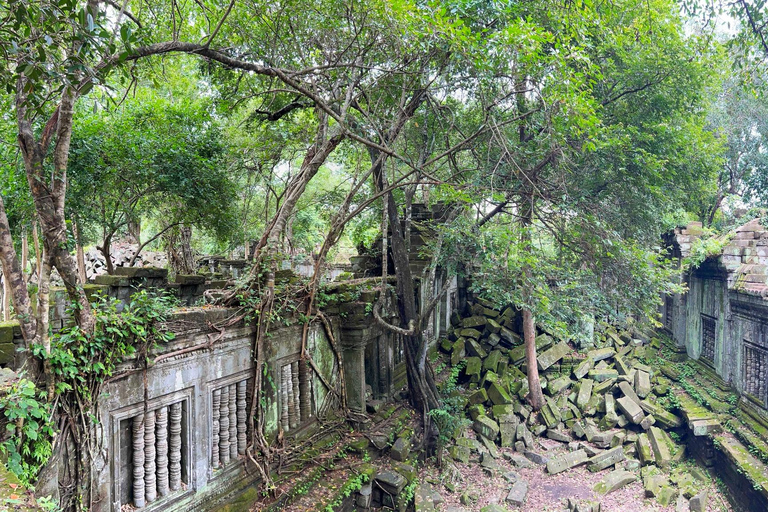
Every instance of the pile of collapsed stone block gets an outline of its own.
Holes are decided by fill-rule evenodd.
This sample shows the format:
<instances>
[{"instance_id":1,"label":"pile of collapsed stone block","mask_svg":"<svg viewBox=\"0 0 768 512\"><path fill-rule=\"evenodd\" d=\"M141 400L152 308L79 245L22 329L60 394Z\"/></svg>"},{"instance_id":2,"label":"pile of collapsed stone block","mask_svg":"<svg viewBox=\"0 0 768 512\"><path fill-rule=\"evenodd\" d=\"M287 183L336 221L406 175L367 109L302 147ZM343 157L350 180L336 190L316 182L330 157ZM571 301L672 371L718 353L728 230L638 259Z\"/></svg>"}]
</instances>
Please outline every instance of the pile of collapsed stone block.
<instances>
[{"instance_id":1,"label":"pile of collapsed stone block","mask_svg":"<svg viewBox=\"0 0 768 512\"><path fill-rule=\"evenodd\" d=\"M665 506L675 503L679 510L705 510L707 493L699 493L696 477L685 472L686 478L669 477L664 471L671 463L684 457L684 447L677 444L667 432L682 428L683 420L665 408L659 400L670 393L670 382L661 372L642 363L647 351L657 349L657 344L606 325L594 348L583 354L576 353L568 343L543 332L536 336L537 363L545 398L544 406L536 413L527 403L528 389L523 341L516 331L517 313L512 307L499 308L477 299L466 316L453 315L448 336L439 347L450 356L452 365L463 365L460 375L468 389L466 409L479 440L487 449L496 444L512 448L534 463L545 464L549 474L556 474L581 465L594 472L612 469L594 489L600 494L607 494L635 481L640 468L646 494ZM568 445L567 453L551 458L535 452L535 439L538 435ZM467 463L472 449L465 439L460 439L448 450L453 459ZM522 505L527 489L517 482L506 501L513 505ZM689 427L706 430L714 426L703 424Z\"/></svg>"}]
</instances>

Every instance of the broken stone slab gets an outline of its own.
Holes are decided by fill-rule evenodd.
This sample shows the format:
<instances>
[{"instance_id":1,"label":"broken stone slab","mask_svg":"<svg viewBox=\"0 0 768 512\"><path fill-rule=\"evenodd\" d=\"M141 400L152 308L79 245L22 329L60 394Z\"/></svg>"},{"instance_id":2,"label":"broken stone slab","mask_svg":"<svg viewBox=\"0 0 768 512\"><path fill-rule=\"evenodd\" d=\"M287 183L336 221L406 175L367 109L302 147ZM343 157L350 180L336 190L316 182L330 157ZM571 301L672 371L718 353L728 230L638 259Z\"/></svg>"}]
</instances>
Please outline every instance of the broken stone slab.
<instances>
[{"instance_id":1,"label":"broken stone slab","mask_svg":"<svg viewBox=\"0 0 768 512\"><path fill-rule=\"evenodd\" d=\"M570 351L570 347L566 343L562 342L555 345L548 350L540 354L537 359L539 370L544 371L560 360Z\"/></svg>"},{"instance_id":2,"label":"broken stone slab","mask_svg":"<svg viewBox=\"0 0 768 512\"><path fill-rule=\"evenodd\" d=\"M641 422L640 423L641 428L644 430L648 430L651 426L655 424L655 420L654 415L650 414L646 416L645 416Z\"/></svg>"},{"instance_id":3,"label":"broken stone slab","mask_svg":"<svg viewBox=\"0 0 768 512\"><path fill-rule=\"evenodd\" d=\"M477 379L475 381L479 380L482 370L482 360L478 357L469 357L465 359L465 363L464 374L471 379L473 378Z\"/></svg>"},{"instance_id":4,"label":"broken stone slab","mask_svg":"<svg viewBox=\"0 0 768 512\"><path fill-rule=\"evenodd\" d=\"M484 388L480 388L471 394L468 399L468 403L471 405L483 404L489 400L488 394Z\"/></svg>"},{"instance_id":5,"label":"broken stone slab","mask_svg":"<svg viewBox=\"0 0 768 512\"><path fill-rule=\"evenodd\" d=\"M391 495L395 496L399 494L407 484L407 481L405 477L396 472L387 470L378 474L374 480L382 489Z\"/></svg>"},{"instance_id":6,"label":"broken stone slab","mask_svg":"<svg viewBox=\"0 0 768 512\"><path fill-rule=\"evenodd\" d=\"M629 374L631 367L624 361L623 357L617 355L614 360L615 362L615 367L620 375L624 376Z\"/></svg>"},{"instance_id":7,"label":"broken stone slab","mask_svg":"<svg viewBox=\"0 0 768 512\"><path fill-rule=\"evenodd\" d=\"M723 429L719 421L714 419L706 419L704 420L696 420L689 423L689 427L693 433L694 436L703 436L720 433Z\"/></svg>"},{"instance_id":8,"label":"broken stone slab","mask_svg":"<svg viewBox=\"0 0 768 512\"><path fill-rule=\"evenodd\" d=\"M487 393L489 398L494 405L509 405L513 403L512 399L505 389L498 383L494 381L489 387Z\"/></svg>"},{"instance_id":9,"label":"broken stone slab","mask_svg":"<svg viewBox=\"0 0 768 512\"><path fill-rule=\"evenodd\" d=\"M619 388L625 397L629 398L635 402L642 407L640 403L641 401L632 386L627 382L623 381L618 384Z\"/></svg>"},{"instance_id":10,"label":"broken stone slab","mask_svg":"<svg viewBox=\"0 0 768 512\"><path fill-rule=\"evenodd\" d=\"M465 328L458 331L458 335L465 338L477 340L481 338L482 332L476 329L470 328Z\"/></svg>"},{"instance_id":11,"label":"broken stone slab","mask_svg":"<svg viewBox=\"0 0 768 512\"><path fill-rule=\"evenodd\" d=\"M499 433L499 425L492 419L486 416L479 416L474 421L473 428L476 432L494 442Z\"/></svg>"},{"instance_id":12,"label":"broken stone slab","mask_svg":"<svg viewBox=\"0 0 768 512\"><path fill-rule=\"evenodd\" d=\"M552 400L547 397L545 400L545 402L540 411L540 415L548 428L555 428L560 422L562 418L561 417L560 411L556 404Z\"/></svg>"},{"instance_id":13,"label":"broken stone slab","mask_svg":"<svg viewBox=\"0 0 768 512\"><path fill-rule=\"evenodd\" d=\"M577 396L576 403L577 407L582 411L584 411L592 395L592 388L594 382L590 379L583 379Z\"/></svg>"},{"instance_id":14,"label":"broken stone slab","mask_svg":"<svg viewBox=\"0 0 768 512\"><path fill-rule=\"evenodd\" d=\"M581 439L585 437L586 434L585 429L581 421L577 421L572 425L571 430L573 434L577 439Z\"/></svg>"},{"instance_id":15,"label":"broken stone slab","mask_svg":"<svg viewBox=\"0 0 768 512\"><path fill-rule=\"evenodd\" d=\"M589 459L587 469L592 472L596 472L601 471L625 459L625 455L622 446L616 446L597 455Z\"/></svg>"},{"instance_id":16,"label":"broken stone slab","mask_svg":"<svg viewBox=\"0 0 768 512\"><path fill-rule=\"evenodd\" d=\"M677 416L667 411L657 404L646 399L639 402L640 407L648 414L652 414L656 420L656 423L667 429L677 428L682 426L683 420Z\"/></svg>"},{"instance_id":17,"label":"broken stone slab","mask_svg":"<svg viewBox=\"0 0 768 512\"><path fill-rule=\"evenodd\" d=\"M650 375L646 372L642 370L638 370L635 375L635 380L634 385L636 394L641 398L647 397L651 392L651 388Z\"/></svg>"},{"instance_id":18,"label":"broken stone slab","mask_svg":"<svg viewBox=\"0 0 768 512\"><path fill-rule=\"evenodd\" d=\"M410 441L403 437L399 437L392 446L390 450L390 454L391 458L397 461L403 462L407 459L410 454Z\"/></svg>"},{"instance_id":19,"label":"broken stone slab","mask_svg":"<svg viewBox=\"0 0 768 512\"><path fill-rule=\"evenodd\" d=\"M463 320L462 325L465 328L475 328L479 327L484 330L487 320L484 316L477 315L479 316L472 316L468 317Z\"/></svg>"},{"instance_id":20,"label":"broken stone slab","mask_svg":"<svg viewBox=\"0 0 768 512\"><path fill-rule=\"evenodd\" d=\"M466 345L466 350L467 354L471 356L478 357L481 359L485 359L488 355L486 351L482 347L479 342L471 338L467 338Z\"/></svg>"},{"instance_id":21,"label":"broken stone slab","mask_svg":"<svg viewBox=\"0 0 768 512\"><path fill-rule=\"evenodd\" d=\"M469 448L464 446L452 445L448 450L449 454L453 460L461 462L465 464L469 463L471 453Z\"/></svg>"},{"instance_id":22,"label":"broken stone slab","mask_svg":"<svg viewBox=\"0 0 768 512\"><path fill-rule=\"evenodd\" d=\"M588 371L592 369L594 364L593 360L589 358L584 359L573 371L574 377L578 380L583 378L587 375Z\"/></svg>"},{"instance_id":23,"label":"broken stone slab","mask_svg":"<svg viewBox=\"0 0 768 512\"><path fill-rule=\"evenodd\" d=\"M520 453L514 453L504 452L503 455L506 458L516 467L522 469L533 467L533 463Z\"/></svg>"},{"instance_id":24,"label":"broken stone slab","mask_svg":"<svg viewBox=\"0 0 768 512\"><path fill-rule=\"evenodd\" d=\"M614 356L616 352L613 348L607 347L606 348L596 349L588 352L586 356L595 363L604 360L608 359Z\"/></svg>"},{"instance_id":25,"label":"broken stone slab","mask_svg":"<svg viewBox=\"0 0 768 512\"><path fill-rule=\"evenodd\" d=\"M678 495L678 490L669 484L668 486L663 486L659 491L657 498L658 503L665 507L670 505L674 502Z\"/></svg>"},{"instance_id":26,"label":"broken stone slab","mask_svg":"<svg viewBox=\"0 0 768 512\"><path fill-rule=\"evenodd\" d=\"M618 377L618 373L615 369L607 368L605 369L593 369L588 372L589 377L596 382L604 382Z\"/></svg>"},{"instance_id":27,"label":"broken stone slab","mask_svg":"<svg viewBox=\"0 0 768 512\"><path fill-rule=\"evenodd\" d=\"M493 458L489 456L484 456L482 460L481 465L485 474L489 476L494 476L500 472L501 468L497 462Z\"/></svg>"},{"instance_id":28,"label":"broken stone slab","mask_svg":"<svg viewBox=\"0 0 768 512\"><path fill-rule=\"evenodd\" d=\"M490 456L496 459L501 457L500 453L497 448L495 443L493 441L489 441L486 437L481 435L479 437L482 444L485 448ZM485 453L484 456L485 459Z\"/></svg>"},{"instance_id":29,"label":"broken stone slab","mask_svg":"<svg viewBox=\"0 0 768 512\"><path fill-rule=\"evenodd\" d=\"M501 351L497 350L493 350L487 357L483 362L483 369L492 371L497 373L498 364L502 357Z\"/></svg>"},{"instance_id":30,"label":"broken stone slab","mask_svg":"<svg viewBox=\"0 0 768 512\"><path fill-rule=\"evenodd\" d=\"M495 334L499 333L502 327L497 321L491 318L488 318L486 324L486 328L493 334ZM500 341L500 336L496 336Z\"/></svg>"},{"instance_id":31,"label":"broken stone slab","mask_svg":"<svg viewBox=\"0 0 768 512\"><path fill-rule=\"evenodd\" d=\"M643 480L643 484L646 498L657 497L664 486L669 486L669 479L664 475L655 471L654 473L648 474Z\"/></svg>"},{"instance_id":32,"label":"broken stone slab","mask_svg":"<svg viewBox=\"0 0 768 512\"><path fill-rule=\"evenodd\" d=\"M637 454L639 458L642 465L647 465L655 461L651 445L649 440L647 434L640 434L636 443L637 450Z\"/></svg>"},{"instance_id":33,"label":"broken stone slab","mask_svg":"<svg viewBox=\"0 0 768 512\"><path fill-rule=\"evenodd\" d=\"M642 420L644 416L644 413L642 409L635 401L628 397L625 396L620 398L616 401L619 408L631 423L635 424L639 424Z\"/></svg>"},{"instance_id":34,"label":"broken stone slab","mask_svg":"<svg viewBox=\"0 0 768 512\"><path fill-rule=\"evenodd\" d=\"M525 480L519 479L514 483L507 496L505 501L517 507L521 507L525 502L527 495L528 489L528 485Z\"/></svg>"},{"instance_id":35,"label":"broken stone slab","mask_svg":"<svg viewBox=\"0 0 768 512\"><path fill-rule=\"evenodd\" d=\"M689 508L691 512L706 512L707 508L707 490L705 489L700 492L691 498L689 502Z\"/></svg>"},{"instance_id":36,"label":"broken stone slab","mask_svg":"<svg viewBox=\"0 0 768 512\"><path fill-rule=\"evenodd\" d=\"M496 405L492 406L492 413L494 418L499 422L513 422L517 423L517 418L514 419L508 418L505 420L501 418L509 416L515 417L515 404L504 404L502 405Z\"/></svg>"},{"instance_id":37,"label":"broken stone slab","mask_svg":"<svg viewBox=\"0 0 768 512\"><path fill-rule=\"evenodd\" d=\"M527 449L524 453L525 457L535 464L540 465L546 464L548 461L547 457L536 452Z\"/></svg>"},{"instance_id":38,"label":"broken stone slab","mask_svg":"<svg viewBox=\"0 0 768 512\"><path fill-rule=\"evenodd\" d=\"M559 442L568 443L572 442L572 438L567 434L555 429L547 429L547 438L554 440Z\"/></svg>"},{"instance_id":39,"label":"broken stone slab","mask_svg":"<svg viewBox=\"0 0 768 512\"><path fill-rule=\"evenodd\" d=\"M622 469L618 469L608 474L607 474L605 478L594 487L595 492L604 495L617 490L635 481L638 477L633 473Z\"/></svg>"},{"instance_id":40,"label":"broken stone slab","mask_svg":"<svg viewBox=\"0 0 768 512\"><path fill-rule=\"evenodd\" d=\"M492 333L488 336L487 341L490 346L495 347L500 343L501 339L500 335L492 332Z\"/></svg>"},{"instance_id":41,"label":"broken stone slab","mask_svg":"<svg viewBox=\"0 0 768 512\"><path fill-rule=\"evenodd\" d=\"M567 376L563 376L550 382L547 387L547 393L551 396L556 395L565 389L567 389L572 383L571 379Z\"/></svg>"},{"instance_id":42,"label":"broken stone slab","mask_svg":"<svg viewBox=\"0 0 768 512\"><path fill-rule=\"evenodd\" d=\"M516 438L518 442L522 441L525 447L533 448L533 438L530 432L524 423L519 423L517 427Z\"/></svg>"},{"instance_id":43,"label":"broken stone slab","mask_svg":"<svg viewBox=\"0 0 768 512\"><path fill-rule=\"evenodd\" d=\"M581 449L567 453L551 459L547 460L547 471L551 474L556 474L580 465L585 463L589 460L587 453L582 449Z\"/></svg>"},{"instance_id":44,"label":"broken stone slab","mask_svg":"<svg viewBox=\"0 0 768 512\"><path fill-rule=\"evenodd\" d=\"M672 458L669 449L669 447L664 437L663 431L653 425L648 432L648 436L654 456L657 465L664 468L668 467Z\"/></svg>"},{"instance_id":45,"label":"broken stone slab","mask_svg":"<svg viewBox=\"0 0 768 512\"><path fill-rule=\"evenodd\" d=\"M464 338L459 338L453 345L451 352L451 365L454 366L458 365L461 361L465 359L466 355L465 342Z\"/></svg>"},{"instance_id":46,"label":"broken stone slab","mask_svg":"<svg viewBox=\"0 0 768 512\"><path fill-rule=\"evenodd\" d=\"M603 395L605 392L614 387L616 380L612 378L605 381L596 384L593 388L593 393L599 395Z\"/></svg>"}]
</instances>

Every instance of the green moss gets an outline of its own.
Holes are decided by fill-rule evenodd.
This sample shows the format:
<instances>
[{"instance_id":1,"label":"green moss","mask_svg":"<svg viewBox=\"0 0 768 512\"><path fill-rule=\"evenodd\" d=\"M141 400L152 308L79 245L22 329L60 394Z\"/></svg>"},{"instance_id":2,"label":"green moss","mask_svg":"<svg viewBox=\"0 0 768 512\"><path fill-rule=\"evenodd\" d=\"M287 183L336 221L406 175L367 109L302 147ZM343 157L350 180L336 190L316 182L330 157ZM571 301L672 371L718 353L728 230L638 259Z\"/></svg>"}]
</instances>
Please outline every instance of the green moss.
<instances>
[{"instance_id":1,"label":"green moss","mask_svg":"<svg viewBox=\"0 0 768 512\"><path fill-rule=\"evenodd\" d=\"M0 323L0 344L12 343L14 336L14 331L18 331L19 327L19 321L5 321Z\"/></svg>"}]
</instances>

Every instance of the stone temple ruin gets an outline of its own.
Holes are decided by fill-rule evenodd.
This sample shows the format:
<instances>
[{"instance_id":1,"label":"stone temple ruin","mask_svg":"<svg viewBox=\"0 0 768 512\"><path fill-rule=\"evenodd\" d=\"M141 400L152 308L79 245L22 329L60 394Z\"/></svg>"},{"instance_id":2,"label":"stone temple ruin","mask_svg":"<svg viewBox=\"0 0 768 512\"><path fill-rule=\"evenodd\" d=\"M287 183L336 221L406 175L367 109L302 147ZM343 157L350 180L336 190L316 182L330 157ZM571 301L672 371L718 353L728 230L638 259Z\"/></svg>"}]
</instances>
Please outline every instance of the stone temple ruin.
<instances>
[{"instance_id":1,"label":"stone temple ruin","mask_svg":"<svg viewBox=\"0 0 768 512\"><path fill-rule=\"evenodd\" d=\"M529 502L542 480L585 470L596 479L589 499L570 497L552 505L573 511L615 510L600 503L629 485L642 485L644 499L653 505L682 510L716 510L704 486L714 475L722 480L734 510L768 510L768 335L767 283L768 233L755 220L736 230L722 255L710 258L687 276L688 293L664 298L660 330L652 332L595 322L593 339L576 344L540 330L535 341L546 404L538 413L527 404L528 386L519 310L489 303L467 291L466 282L453 279L429 326L430 357L456 377L467 425L455 432L445 450L449 468L476 466L505 489L493 502L477 503L471 484L449 469L431 477L419 472L420 447L412 413L393 402L405 384L402 339L374 323L369 313L378 291L353 289L342 280L329 285L328 324L312 323L307 340L308 359L300 358L302 325L294 321L275 329L269 339L265 434L279 446L302 446L299 454L287 450L275 469L275 478L289 489L265 510L302 509L362 510L377 509L431 511L535 509ZM203 263L207 272L169 282L165 271L152 268L120 268L114 276L101 276L88 288L125 301L141 287L165 288L178 296L183 304L164 325L176 338L153 349L153 363L146 371L135 359L122 362L122 375L107 382L99 402L98 455L92 474L94 494L90 508L97 511L159 510L248 510L257 501L260 476L245 463L253 382L253 326L240 321L219 329L234 312L226 308L195 306L205 291L244 271L245 261L210 258ZM338 412L339 371L345 374L347 404L353 410L369 418L354 435L328 438L324 431ZM18 368L19 328L6 323L0 327L1 364ZM43 471L41 492L54 494L72 483L58 458ZM675 258L683 259L701 228L694 224L670 234L667 241ZM327 479L314 461L321 456L325 468L355 460L355 472L338 481ZM68 322L63 290L52 293L52 327L59 328ZM363 256L353 263L358 277L372 268ZM415 244L412 268L421 272L425 265ZM699 466L681 471L683 459L695 459ZM326 490L307 502L308 488ZM394 317L394 297L384 315ZM417 290L424 304L427 290Z\"/></svg>"}]
</instances>

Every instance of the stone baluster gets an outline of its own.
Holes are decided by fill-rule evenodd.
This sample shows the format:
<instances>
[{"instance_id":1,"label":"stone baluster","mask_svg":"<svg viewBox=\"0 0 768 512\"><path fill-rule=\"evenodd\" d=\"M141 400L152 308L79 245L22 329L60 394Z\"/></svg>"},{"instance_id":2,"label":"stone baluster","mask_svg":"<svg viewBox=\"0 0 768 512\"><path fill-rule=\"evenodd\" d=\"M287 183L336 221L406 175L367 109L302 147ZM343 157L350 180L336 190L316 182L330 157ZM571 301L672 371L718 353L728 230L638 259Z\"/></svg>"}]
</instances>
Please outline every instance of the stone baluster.
<instances>
[{"instance_id":1,"label":"stone baluster","mask_svg":"<svg viewBox=\"0 0 768 512\"><path fill-rule=\"evenodd\" d=\"M311 391L309 379L309 372L307 362L305 359L299 360L299 380L300 412L300 419L302 423L308 421L311 415L311 406L312 402Z\"/></svg>"},{"instance_id":2,"label":"stone baluster","mask_svg":"<svg viewBox=\"0 0 768 512\"><path fill-rule=\"evenodd\" d=\"M221 390L220 419L220 446L219 444L221 465L225 465L228 464L230 459L229 420L229 387L225 386Z\"/></svg>"},{"instance_id":3,"label":"stone baluster","mask_svg":"<svg viewBox=\"0 0 768 512\"><path fill-rule=\"evenodd\" d=\"M166 406L157 409L155 417L156 425L156 459L157 471L156 475L157 485L157 491L160 497L169 495L169 479L168 456L168 409Z\"/></svg>"},{"instance_id":4,"label":"stone baluster","mask_svg":"<svg viewBox=\"0 0 768 512\"><path fill-rule=\"evenodd\" d=\"M156 469L155 424L155 411L148 411L145 415L144 442L145 459L144 468L145 492L146 502L150 503L154 502L157 496L156 475Z\"/></svg>"},{"instance_id":5,"label":"stone baluster","mask_svg":"<svg viewBox=\"0 0 768 512\"><path fill-rule=\"evenodd\" d=\"M290 379L290 365L284 365L281 370L280 388L281 406L281 422L283 430L287 432L290 428L289 424L288 401L288 390Z\"/></svg>"},{"instance_id":6,"label":"stone baluster","mask_svg":"<svg viewBox=\"0 0 768 512\"><path fill-rule=\"evenodd\" d=\"M212 443L211 464L213 469L218 468L220 464L219 451L219 444L220 440L219 436L220 430L220 423L219 419L220 411L221 391L217 389L213 391L212 402Z\"/></svg>"},{"instance_id":7,"label":"stone baluster","mask_svg":"<svg viewBox=\"0 0 768 512\"><path fill-rule=\"evenodd\" d=\"M299 362L298 360L291 363L292 371L292 387L294 398L294 404L295 412L294 417L295 425L291 426L294 428L298 427L302 422L300 405L301 401L301 397L299 381Z\"/></svg>"},{"instance_id":8,"label":"stone baluster","mask_svg":"<svg viewBox=\"0 0 768 512\"><path fill-rule=\"evenodd\" d=\"M132 421L132 436L133 458L133 503L136 508L142 508L146 505L145 496L144 463L145 463L144 436L144 415L141 414L134 417Z\"/></svg>"},{"instance_id":9,"label":"stone baluster","mask_svg":"<svg viewBox=\"0 0 768 512\"><path fill-rule=\"evenodd\" d=\"M246 409L246 389L247 381L244 380L237 383L237 454L244 455L247 447L246 426L247 428L246 421L247 416Z\"/></svg>"},{"instance_id":10,"label":"stone baluster","mask_svg":"<svg viewBox=\"0 0 768 512\"><path fill-rule=\"evenodd\" d=\"M170 434L169 447L169 486L171 491L175 491L181 489L181 431L182 409L182 403L178 402L171 405L169 418L170 424L169 430Z\"/></svg>"},{"instance_id":11,"label":"stone baluster","mask_svg":"<svg viewBox=\"0 0 768 512\"><path fill-rule=\"evenodd\" d=\"M298 425L297 410L293 385L293 369L291 364L287 364L286 367L288 368L287 375L287 379L285 384L287 388L288 406L288 414L289 426L291 430L295 429Z\"/></svg>"},{"instance_id":12,"label":"stone baluster","mask_svg":"<svg viewBox=\"0 0 768 512\"><path fill-rule=\"evenodd\" d=\"M236 460L238 452L237 439L237 388L236 384L229 385L229 428L230 450L230 460Z\"/></svg>"}]
</instances>

